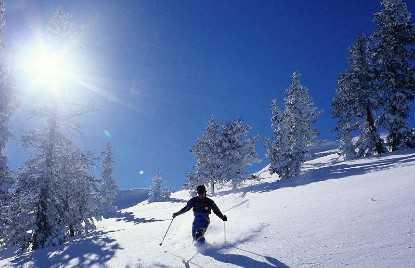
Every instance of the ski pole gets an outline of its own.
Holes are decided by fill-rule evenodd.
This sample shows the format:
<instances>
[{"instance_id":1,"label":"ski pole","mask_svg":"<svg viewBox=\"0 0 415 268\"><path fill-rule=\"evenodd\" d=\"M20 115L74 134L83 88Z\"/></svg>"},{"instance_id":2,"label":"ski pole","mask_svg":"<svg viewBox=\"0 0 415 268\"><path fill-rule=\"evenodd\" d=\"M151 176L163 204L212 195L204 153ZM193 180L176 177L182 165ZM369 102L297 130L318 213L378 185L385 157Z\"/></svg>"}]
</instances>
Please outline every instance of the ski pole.
<instances>
[{"instance_id":1,"label":"ski pole","mask_svg":"<svg viewBox=\"0 0 415 268\"><path fill-rule=\"evenodd\" d=\"M165 237L166 237L169 230L174 219L173 217L167 229L166 233L165 233L163 238L160 244L158 245L161 246L162 246L162 244L164 241Z\"/></svg>"},{"instance_id":2,"label":"ski pole","mask_svg":"<svg viewBox=\"0 0 415 268\"><path fill-rule=\"evenodd\" d=\"M224 220L224 237L225 247L227 243L226 234L226 223Z\"/></svg>"}]
</instances>

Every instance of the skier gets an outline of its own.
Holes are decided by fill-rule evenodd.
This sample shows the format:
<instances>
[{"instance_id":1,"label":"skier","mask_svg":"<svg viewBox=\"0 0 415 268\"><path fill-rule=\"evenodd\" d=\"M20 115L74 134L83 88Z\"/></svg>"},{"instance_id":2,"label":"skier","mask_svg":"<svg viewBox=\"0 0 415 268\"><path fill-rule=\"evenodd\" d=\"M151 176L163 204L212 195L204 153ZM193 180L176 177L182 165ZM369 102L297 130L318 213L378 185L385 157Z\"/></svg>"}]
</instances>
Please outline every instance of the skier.
<instances>
[{"instance_id":1,"label":"skier","mask_svg":"<svg viewBox=\"0 0 415 268\"><path fill-rule=\"evenodd\" d=\"M192 226L192 234L193 240L202 245L205 241L204 235L209 225L210 221L209 215L211 212L211 210L220 218L224 221L227 221L227 216L222 214L217 206L214 201L206 196L206 189L204 185L200 185L196 187L198 196L192 198L188 201L186 206L177 212L173 213L173 218L174 218L188 211L193 207L194 216L194 220Z\"/></svg>"}]
</instances>

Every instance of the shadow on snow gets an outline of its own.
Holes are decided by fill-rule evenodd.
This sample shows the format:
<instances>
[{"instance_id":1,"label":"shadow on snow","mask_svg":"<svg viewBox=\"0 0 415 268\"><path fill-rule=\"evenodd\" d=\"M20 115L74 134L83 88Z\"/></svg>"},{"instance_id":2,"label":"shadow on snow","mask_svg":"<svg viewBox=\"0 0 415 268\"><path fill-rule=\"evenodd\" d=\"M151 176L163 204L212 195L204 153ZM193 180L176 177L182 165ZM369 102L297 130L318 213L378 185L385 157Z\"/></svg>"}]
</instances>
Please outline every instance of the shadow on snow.
<instances>
[{"instance_id":1,"label":"shadow on snow","mask_svg":"<svg viewBox=\"0 0 415 268\"><path fill-rule=\"evenodd\" d=\"M155 222L166 221L169 219L161 219L149 218L151 219L141 218L135 217L134 213L132 212L123 212L117 211L106 215L105 218L113 218L117 220L115 221L121 221L130 222L135 224L148 223Z\"/></svg>"},{"instance_id":2,"label":"shadow on snow","mask_svg":"<svg viewBox=\"0 0 415 268\"><path fill-rule=\"evenodd\" d=\"M33 267L62 267L67 266L88 267L94 265L102 265L111 259L115 255L116 251L122 249L116 241L106 235L108 232L97 231L75 240L70 241L61 246L55 247L51 247L34 251L30 253L26 253L16 257L16 258L10 262L15 266L21 267L31 262Z\"/></svg>"},{"instance_id":3,"label":"shadow on snow","mask_svg":"<svg viewBox=\"0 0 415 268\"><path fill-rule=\"evenodd\" d=\"M283 268L288 268L288 266L280 261L273 257L257 253L251 250L247 250L240 247L240 245L246 243L250 241L260 233L267 225L262 223L257 229L251 230L249 235L234 241L221 245L208 245L207 249L199 251L188 259L182 257L177 254L170 252L167 250L163 251L181 260L185 268L192 267L204 267L198 264L195 259L199 254L208 257L212 258L219 262L233 264L242 267ZM257 256L263 259L263 261L255 259L245 255L234 253L227 253L224 251L233 250L231 249Z\"/></svg>"},{"instance_id":4,"label":"shadow on snow","mask_svg":"<svg viewBox=\"0 0 415 268\"><path fill-rule=\"evenodd\" d=\"M220 195L225 195L231 193L243 193L244 195L248 192L266 192L288 187L293 187L300 186L316 182L334 179L343 179L352 176L361 175L377 171L387 170L396 167L415 165L415 153L412 151L405 155L400 155L396 157L387 159L379 158L371 158L372 162L366 163L358 162L356 161L338 162L334 159L328 163L321 163L305 164L307 169L304 174L297 177L271 182L267 182L241 188L234 190L224 191L217 194ZM387 156L391 156L394 154L390 154Z\"/></svg>"},{"instance_id":5,"label":"shadow on snow","mask_svg":"<svg viewBox=\"0 0 415 268\"><path fill-rule=\"evenodd\" d=\"M109 218L113 218L117 220L115 221L121 221L130 222L136 224L147 223L165 221L172 220L170 219L158 219L152 218L148 219L144 218L136 218L133 212L122 212L118 210L114 212L105 213L104 218L108 219ZM186 200L174 198L168 198L168 199L161 201L156 201L159 202L166 202L183 203L187 202Z\"/></svg>"},{"instance_id":6,"label":"shadow on snow","mask_svg":"<svg viewBox=\"0 0 415 268\"><path fill-rule=\"evenodd\" d=\"M260 261L249 257L245 255L243 255L232 253L221 253L220 251L214 250L209 249L202 253L203 255L211 257L219 262L233 264L242 267L253 267L264 268L273 267L284 268L288 267L288 266L274 258L268 256L264 256L264 258L267 262Z\"/></svg>"},{"instance_id":7,"label":"shadow on snow","mask_svg":"<svg viewBox=\"0 0 415 268\"><path fill-rule=\"evenodd\" d=\"M247 250L240 247L240 245L247 242L251 240L267 226L262 224L259 229L253 230L251 234L246 237L218 247L209 247L201 252L202 255L211 257L212 258L219 262L233 264L242 267L249 267L270 268L274 267L281 268L287 268L290 267L273 257L257 253L251 250ZM245 255L234 253L227 253L223 251L231 249L235 249L241 252L250 254L261 258L265 261L258 260Z\"/></svg>"}]
</instances>

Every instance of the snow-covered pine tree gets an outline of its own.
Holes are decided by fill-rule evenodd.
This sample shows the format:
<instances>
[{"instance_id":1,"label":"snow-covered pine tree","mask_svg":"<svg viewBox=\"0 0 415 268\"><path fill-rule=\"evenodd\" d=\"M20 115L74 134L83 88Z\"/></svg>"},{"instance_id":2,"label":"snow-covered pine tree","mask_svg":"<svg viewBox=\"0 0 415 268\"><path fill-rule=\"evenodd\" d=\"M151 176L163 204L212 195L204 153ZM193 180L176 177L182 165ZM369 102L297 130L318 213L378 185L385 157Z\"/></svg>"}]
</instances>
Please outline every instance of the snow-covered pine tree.
<instances>
[{"instance_id":1,"label":"snow-covered pine tree","mask_svg":"<svg viewBox=\"0 0 415 268\"><path fill-rule=\"evenodd\" d=\"M7 158L5 152L5 148L10 134L8 128L8 124L12 113L14 109L13 105L14 99L9 73L5 64L6 62L6 54L4 50L4 46L3 29L5 25L5 10L4 1L0 0L0 245L3 236L4 237L5 224L7 224L8 212L10 197L9 189L13 183L13 180L7 166Z\"/></svg>"},{"instance_id":2,"label":"snow-covered pine tree","mask_svg":"<svg viewBox=\"0 0 415 268\"><path fill-rule=\"evenodd\" d=\"M8 246L15 246L23 251L30 248L32 244L32 235L33 229L35 225L33 210L35 204L33 203L34 197L39 193L30 191L21 191L24 189L29 189L29 187L23 187L17 183L16 191L13 194L13 202L9 202L9 209L8 214L7 223L4 227L4 233L3 242ZM29 179L22 180L20 181L26 183L30 185Z\"/></svg>"},{"instance_id":3,"label":"snow-covered pine tree","mask_svg":"<svg viewBox=\"0 0 415 268\"><path fill-rule=\"evenodd\" d=\"M204 181L199 181L200 178L196 172L197 172L197 165L194 165L191 171L186 174L186 176L187 180L183 186L183 189L189 190L192 197L197 195L196 188L199 185L207 183Z\"/></svg>"},{"instance_id":4,"label":"snow-covered pine tree","mask_svg":"<svg viewBox=\"0 0 415 268\"><path fill-rule=\"evenodd\" d=\"M101 214L99 183L91 174L93 159L90 155L84 153L59 131L57 116L50 116L48 128L39 131L35 131L24 137L24 145L32 150L34 156L18 171L16 186L10 219L10 223L6 229L8 234L6 242L11 245L16 245L26 249L30 247L34 249L62 243L69 236L73 236L90 230L94 228L93 218L97 218ZM60 124L64 121L61 117Z\"/></svg>"},{"instance_id":5,"label":"snow-covered pine tree","mask_svg":"<svg viewBox=\"0 0 415 268\"><path fill-rule=\"evenodd\" d=\"M332 112L334 116L338 120L337 125L338 136L340 139L340 149L348 160L357 156L364 157L374 155L381 155L384 151L383 142L378 132L376 124L375 111L380 108L381 100L381 96L377 90L374 78L374 71L369 58L367 41L365 37L360 36L350 50L349 63L349 68L340 76L335 96L332 103ZM357 132L358 139L355 145L351 142L353 130Z\"/></svg>"},{"instance_id":6,"label":"snow-covered pine tree","mask_svg":"<svg viewBox=\"0 0 415 268\"><path fill-rule=\"evenodd\" d=\"M94 159L91 154L83 152L70 141L65 143L65 149L59 168L60 183L59 188L61 193L60 198L59 214L63 219L65 236L72 237L95 229L93 219L99 219L103 212L100 202L101 198L101 181L97 179L91 174L94 163Z\"/></svg>"},{"instance_id":7,"label":"snow-covered pine tree","mask_svg":"<svg viewBox=\"0 0 415 268\"><path fill-rule=\"evenodd\" d=\"M56 137L52 152L48 151L49 144L46 140L50 137L45 130L25 136L25 144L33 149L35 156L18 170L16 188L13 194L13 203L10 204L9 223L6 229L6 243L25 249L31 248L33 249L62 243L67 236L72 236L90 227L90 218L96 215L96 210L92 209L97 203L91 190L94 180L88 173L90 162L90 158L80 152L71 142L60 135ZM48 176L48 169L52 169L52 176ZM48 153L51 157L47 158Z\"/></svg>"},{"instance_id":8,"label":"snow-covered pine tree","mask_svg":"<svg viewBox=\"0 0 415 268\"><path fill-rule=\"evenodd\" d=\"M344 157L346 159L353 159L357 156L355 146L353 142L353 132L359 129L359 121L357 117L356 119L355 113L354 104L355 106L354 97L351 93L350 87L350 80L347 73L340 74L337 84L336 93L331 105L331 109L333 117L337 119L336 131L339 142L339 148L340 152Z\"/></svg>"},{"instance_id":9,"label":"snow-covered pine tree","mask_svg":"<svg viewBox=\"0 0 415 268\"><path fill-rule=\"evenodd\" d=\"M387 141L391 151L395 151L400 147L406 145L410 136L410 131L407 125L410 108L414 98L415 92L415 70L414 66L415 52L415 26L411 19L411 14L403 0L381 0L384 9L374 14L374 19L376 28L371 38L371 53L374 59L374 64L376 72L376 82L378 89L382 91L384 103L384 112L382 118L383 125L389 132Z\"/></svg>"},{"instance_id":10,"label":"snow-covered pine tree","mask_svg":"<svg viewBox=\"0 0 415 268\"><path fill-rule=\"evenodd\" d=\"M105 151L102 154L103 158L102 165L102 180L101 193L102 203L104 210L114 210L113 204L117 196L118 192L118 187L113 177L113 165L114 161L113 158L112 147L110 143L107 143Z\"/></svg>"},{"instance_id":11,"label":"snow-covered pine tree","mask_svg":"<svg viewBox=\"0 0 415 268\"><path fill-rule=\"evenodd\" d=\"M240 119L226 123L223 127L223 140L221 146L222 146L223 156L224 169L223 180L230 180L234 189L244 180L247 178L246 167L254 163L260 161L256 152L256 138L249 137L249 132L252 128Z\"/></svg>"},{"instance_id":12,"label":"snow-covered pine tree","mask_svg":"<svg viewBox=\"0 0 415 268\"><path fill-rule=\"evenodd\" d=\"M7 162L6 157L4 152L7 141L9 136L8 125L9 120L11 113L11 92L10 81L8 73L6 69L5 62L5 55L3 47L3 31L5 11L4 6L4 1L0 0L0 195L6 186L7 168Z\"/></svg>"},{"instance_id":13,"label":"snow-covered pine tree","mask_svg":"<svg viewBox=\"0 0 415 268\"><path fill-rule=\"evenodd\" d=\"M149 192L149 196L148 198L149 202L154 202L167 200L170 196L170 191L169 191L163 187L163 182L162 175L161 177L159 170L156 175L152 179L150 188Z\"/></svg>"},{"instance_id":14,"label":"snow-covered pine tree","mask_svg":"<svg viewBox=\"0 0 415 268\"><path fill-rule=\"evenodd\" d=\"M336 128L338 136L339 146L340 155L344 155L343 156L345 160L355 159L357 155L356 156L356 151L355 146L353 142L353 138L351 128L349 122L339 122Z\"/></svg>"},{"instance_id":15,"label":"snow-covered pine tree","mask_svg":"<svg viewBox=\"0 0 415 268\"><path fill-rule=\"evenodd\" d=\"M288 173L282 177L290 177L299 175L301 166L305 159L306 154L308 153L308 149L315 139L318 133L313 126L319 115L319 113L310 96L307 88L302 85L300 79L300 74L294 71L291 84L286 92L285 103L285 110L283 114L283 120L286 127L289 147L288 160Z\"/></svg>"},{"instance_id":16,"label":"snow-covered pine tree","mask_svg":"<svg viewBox=\"0 0 415 268\"><path fill-rule=\"evenodd\" d=\"M14 236L9 236L8 243L16 244L22 247L31 245L33 249L39 248L62 241L63 228L62 225L62 218L59 214L60 201L58 197L63 194L59 186L61 182L60 177L58 179L60 158L63 152L62 148L64 140L59 137L56 133L56 118L53 117L48 119L48 127L46 130L33 132L23 138L25 146L32 148L36 156L25 163L24 167L18 172L15 194L15 200L20 212L16 212L12 219L10 234L14 234ZM23 223L20 219L26 219ZM26 234L30 232L30 237Z\"/></svg>"},{"instance_id":17,"label":"snow-covered pine tree","mask_svg":"<svg viewBox=\"0 0 415 268\"><path fill-rule=\"evenodd\" d=\"M269 172L272 174L276 173L283 177L287 177L289 173L288 170L289 149L288 136L288 130L284 120L283 114L279 108L277 100L273 100L271 108L272 113L271 124L273 134L271 139L267 139L265 142L267 157L269 158L270 162Z\"/></svg>"},{"instance_id":18,"label":"snow-covered pine tree","mask_svg":"<svg viewBox=\"0 0 415 268\"><path fill-rule=\"evenodd\" d=\"M258 157L256 153L256 139L249 137L250 126L241 120L236 120L223 124L212 119L208 122L208 126L203 134L192 148L192 151L196 159L196 163L192 172L188 175L189 185L194 187L200 184L209 184L212 196L215 192L215 184L231 181L234 188L247 176L246 171L246 167L257 161Z\"/></svg>"},{"instance_id":19,"label":"snow-covered pine tree","mask_svg":"<svg viewBox=\"0 0 415 268\"><path fill-rule=\"evenodd\" d=\"M368 46L366 38L362 36L358 38L355 44L350 51L350 68L348 77L350 79L350 90L354 92L355 98L354 102L356 111L356 115L360 120L361 135L360 135L356 145L358 155L361 156L380 155L385 152L382 139L381 139L377 129L376 123L375 112L379 107L381 103L381 97L376 87L374 79L374 72L373 67L370 62L368 51Z\"/></svg>"},{"instance_id":20,"label":"snow-covered pine tree","mask_svg":"<svg viewBox=\"0 0 415 268\"><path fill-rule=\"evenodd\" d=\"M194 187L200 184L209 184L211 193L213 196L215 192L215 183L222 181L223 163L223 153L220 146L223 137L222 132L222 127L220 123L214 119L210 119L207 127L201 137L198 138L191 151L194 154L196 162L192 171L188 176L189 182L191 184L197 184L195 185L188 185Z\"/></svg>"}]
</instances>

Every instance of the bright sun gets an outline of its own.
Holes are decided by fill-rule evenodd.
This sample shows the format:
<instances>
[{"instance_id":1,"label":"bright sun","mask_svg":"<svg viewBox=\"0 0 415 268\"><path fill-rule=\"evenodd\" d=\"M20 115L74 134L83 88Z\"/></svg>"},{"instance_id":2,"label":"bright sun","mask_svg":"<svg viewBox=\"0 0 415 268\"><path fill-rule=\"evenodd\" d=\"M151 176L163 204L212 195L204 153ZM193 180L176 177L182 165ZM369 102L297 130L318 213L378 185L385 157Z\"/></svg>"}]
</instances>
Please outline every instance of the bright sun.
<instances>
[{"instance_id":1,"label":"bright sun","mask_svg":"<svg viewBox=\"0 0 415 268\"><path fill-rule=\"evenodd\" d=\"M23 53L18 61L19 69L23 72L25 79L37 86L46 90L56 92L63 90L72 82L75 77L75 66L73 58L73 55L70 55L69 50L64 48L56 48L52 46L48 46L45 42L36 42L33 44L26 46Z\"/></svg>"}]
</instances>

